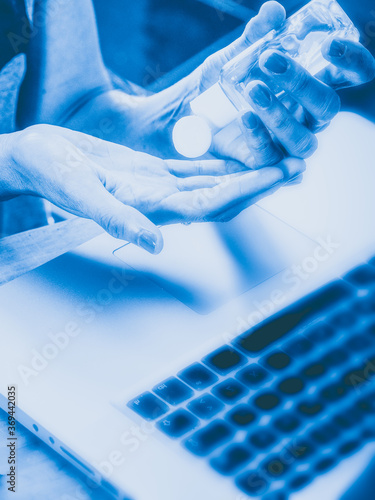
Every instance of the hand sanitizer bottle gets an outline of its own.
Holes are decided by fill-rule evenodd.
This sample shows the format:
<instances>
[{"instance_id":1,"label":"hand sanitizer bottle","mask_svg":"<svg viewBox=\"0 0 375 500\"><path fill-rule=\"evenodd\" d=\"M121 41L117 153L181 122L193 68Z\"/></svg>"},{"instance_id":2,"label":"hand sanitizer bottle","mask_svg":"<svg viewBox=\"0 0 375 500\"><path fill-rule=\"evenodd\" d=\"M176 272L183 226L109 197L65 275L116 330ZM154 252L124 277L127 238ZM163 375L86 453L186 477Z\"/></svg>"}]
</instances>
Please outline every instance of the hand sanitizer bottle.
<instances>
[{"instance_id":1,"label":"hand sanitizer bottle","mask_svg":"<svg viewBox=\"0 0 375 500\"><path fill-rule=\"evenodd\" d=\"M213 135L237 118L240 112L247 110L251 108L245 97L245 90L250 81L261 80L279 95L283 92L283 88L276 88L272 80L263 73L258 65L261 54L270 49L280 51L290 56L310 72L314 76L330 64L323 56L321 52L321 47L326 40L338 36L355 41L359 41L360 35L357 29L336 0L313 0L288 19L278 31L274 30L231 60L222 69L219 81L189 103L193 114L179 120L175 125L172 136L175 148L182 155L188 158L196 158L206 153L211 145Z\"/></svg>"}]
</instances>

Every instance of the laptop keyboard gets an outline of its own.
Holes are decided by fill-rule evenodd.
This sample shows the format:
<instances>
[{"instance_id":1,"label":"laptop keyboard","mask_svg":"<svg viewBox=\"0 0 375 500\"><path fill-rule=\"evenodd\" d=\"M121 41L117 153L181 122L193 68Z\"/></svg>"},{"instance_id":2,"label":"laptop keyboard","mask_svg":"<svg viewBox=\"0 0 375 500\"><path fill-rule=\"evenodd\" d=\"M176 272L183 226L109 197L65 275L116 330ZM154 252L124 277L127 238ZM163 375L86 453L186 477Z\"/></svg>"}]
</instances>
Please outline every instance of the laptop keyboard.
<instances>
[{"instance_id":1,"label":"laptop keyboard","mask_svg":"<svg viewBox=\"0 0 375 500\"><path fill-rule=\"evenodd\" d=\"M375 438L375 261L356 268L340 279L328 285L234 339L230 345L224 345L129 402L127 406L146 420L155 422L156 428L171 439L180 440L183 447L192 454L205 460L218 473L232 479L242 492L251 497L260 497L264 500L285 499L291 492L301 489L318 475L322 474Z\"/></svg>"}]
</instances>

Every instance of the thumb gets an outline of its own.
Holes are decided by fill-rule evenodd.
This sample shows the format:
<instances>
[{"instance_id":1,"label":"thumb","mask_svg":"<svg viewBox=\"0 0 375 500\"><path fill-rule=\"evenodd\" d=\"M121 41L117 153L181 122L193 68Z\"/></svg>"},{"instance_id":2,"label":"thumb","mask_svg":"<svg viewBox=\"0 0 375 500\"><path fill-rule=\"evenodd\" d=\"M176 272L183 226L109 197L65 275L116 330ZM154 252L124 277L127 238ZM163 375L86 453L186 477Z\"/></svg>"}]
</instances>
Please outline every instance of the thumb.
<instances>
[{"instance_id":1,"label":"thumb","mask_svg":"<svg viewBox=\"0 0 375 500\"><path fill-rule=\"evenodd\" d=\"M203 90L216 83L219 73L224 65L247 48L260 39L272 30L280 28L286 17L286 12L284 7L279 3L275 1L267 1L261 8L258 14L249 21L241 37L236 40L228 46L220 50L207 58L202 67L202 82L201 86Z\"/></svg>"},{"instance_id":2,"label":"thumb","mask_svg":"<svg viewBox=\"0 0 375 500\"><path fill-rule=\"evenodd\" d=\"M241 37L220 52L221 63L225 64L227 62L247 48L270 32L271 30L280 28L286 17L286 12L284 7L279 3L275 1L270 1L263 4L258 14L249 21Z\"/></svg>"},{"instance_id":3,"label":"thumb","mask_svg":"<svg viewBox=\"0 0 375 500\"><path fill-rule=\"evenodd\" d=\"M163 238L159 228L140 212L134 208L124 204L118 200L106 190L104 186L100 183L90 192L89 199L85 205L84 216L91 218L113 237L122 239L141 247L150 253L155 254L159 254L163 247Z\"/></svg>"}]
</instances>

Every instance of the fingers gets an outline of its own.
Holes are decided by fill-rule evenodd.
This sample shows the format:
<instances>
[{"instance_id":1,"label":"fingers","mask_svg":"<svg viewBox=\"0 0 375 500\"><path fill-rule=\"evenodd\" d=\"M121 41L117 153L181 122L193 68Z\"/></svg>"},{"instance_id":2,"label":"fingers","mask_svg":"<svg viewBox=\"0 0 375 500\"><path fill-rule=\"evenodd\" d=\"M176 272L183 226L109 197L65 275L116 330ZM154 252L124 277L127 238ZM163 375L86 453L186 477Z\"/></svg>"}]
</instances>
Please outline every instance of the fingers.
<instances>
[{"instance_id":1,"label":"fingers","mask_svg":"<svg viewBox=\"0 0 375 500\"><path fill-rule=\"evenodd\" d=\"M170 217L176 221L204 221L220 219L221 214L228 211L235 212L238 206L237 214L245 207L250 205L268 190L282 186L286 179L296 176L304 171L305 165L303 161L293 158L284 159L277 167L269 167L234 177L212 188L204 189L199 189L194 191L177 193L169 197L165 200L164 207L165 212L168 212Z\"/></svg>"},{"instance_id":2,"label":"fingers","mask_svg":"<svg viewBox=\"0 0 375 500\"><path fill-rule=\"evenodd\" d=\"M275 185L269 189L262 192L251 199L246 200L240 204L235 205L235 206L215 215L214 222L228 222L234 218L252 205L260 201L264 198L278 191L283 185L282 183Z\"/></svg>"},{"instance_id":3,"label":"fingers","mask_svg":"<svg viewBox=\"0 0 375 500\"><path fill-rule=\"evenodd\" d=\"M325 75L324 81L328 81L329 84L334 85L338 88L342 88L346 86L351 86L360 85L372 81L375 77L375 62L374 58L368 50L360 43L340 38L336 38L332 41L327 41L323 46L322 53L326 60L332 63L333 67L328 68L323 74Z\"/></svg>"},{"instance_id":4,"label":"fingers","mask_svg":"<svg viewBox=\"0 0 375 500\"><path fill-rule=\"evenodd\" d=\"M281 187L296 184L300 182L300 178L302 178L302 172L306 169L305 161L294 158L288 158L279 163L278 165L284 172L284 181L276 184L256 194L251 198L249 198L229 208L225 208L222 212L216 213L214 218L215 222L227 222L235 217L245 209L277 191ZM290 181L284 182L290 177Z\"/></svg>"},{"instance_id":5,"label":"fingers","mask_svg":"<svg viewBox=\"0 0 375 500\"><path fill-rule=\"evenodd\" d=\"M146 217L134 208L123 204L119 201L106 190L99 180L95 187L92 183L89 190L82 189L79 195L80 199L79 201L83 215L92 219L100 225L112 236L132 243L143 248L151 254L159 254L163 247L163 239L160 230Z\"/></svg>"},{"instance_id":6,"label":"fingers","mask_svg":"<svg viewBox=\"0 0 375 500\"><path fill-rule=\"evenodd\" d=\"M317 139L308 129L296 120L293 116L273 94L266 85L261 82L252 82L246 89L246 93L249 97L250 103L265 125L275 136L286 150L292 157L303 158L307 158L313 154L317 148Z\"/></svg>"},{"instance_id":7,"label":"fingers","mask_svg":"<svg viewBox=\"0 0 375 500\"><path fill-rule=\"evenodd\" d=\"M219 51L208 59L207 69L214 67L219 70L225 64L253 43L261 38L273 29L278 29L286 19L286 13L284 7L276 1L270 1L263 4L257 16L251 19L247 25L242 36L227 47Z\"/></svg>"},{"instance_id":8,"label":"fingers","mask_svg":"<svg viewBox=\"0 0 375 500\"><path fill-rule=\"evenodd\" d=\"M243 35L239 41L238 48L242 50L260 39L272 30L280 28L286 17L286 12L284 7L279 3L275 1L269 1L262 5L258 14L250 20L245 29Z\"/></svg>"},{"instance_id":9,"label":"fingers","mask_svg":"<svg viewBox=\"0 0 375 500\"><path fill-rule=\"evenodd\" d=\"M269 166L274 165L282 160L283 155L279 147L276 145L267 129L256 114L251 112L246 112L241 118L244 132L243 137L247 144L249 149L253 155L255 163L259 167Z\"/></svg>"},{"instance_id":10,"label":"fingers","mask_svg":"<svg viewBox=\"0 0 375 500\"><path fill-rule=\"evenodd\" d=\"M177 189L181 191L186 191L197 190L197 189L214 187L221 184L229 182L229 180L240 176L245 175L248 170L245 171L227 175L225 176L194 176L185 178L177 179Z\"/></svg>"},{"instance_id":11,"label":"fingers","mask_svg":"<svg viewBox=\"0 0 375 500\"><path fill-rule=\"evenodd\" d=\"M294 60L278 51L267 50L260 58L260 67L265 74L271 77L277 88L281 88L293 97L293 99L303 106L317 123L325 123L329 122L336 116L340 109L340 98L334 90L324 83L313 77L310 73Z\"/></svg>"},{"instance_id":12,"label":"fingers","mask_svg":"<svg viewBox=\"0 0 375 500\"><path fill-rule=\"evenodd\" d=\"M246 167L235 161L217 160L199 160L195 161L189 160L166 160L165 162L170 173L178 177L199 176L218 176L230 174L246 170Z\"/></svg>"}]
</instances>

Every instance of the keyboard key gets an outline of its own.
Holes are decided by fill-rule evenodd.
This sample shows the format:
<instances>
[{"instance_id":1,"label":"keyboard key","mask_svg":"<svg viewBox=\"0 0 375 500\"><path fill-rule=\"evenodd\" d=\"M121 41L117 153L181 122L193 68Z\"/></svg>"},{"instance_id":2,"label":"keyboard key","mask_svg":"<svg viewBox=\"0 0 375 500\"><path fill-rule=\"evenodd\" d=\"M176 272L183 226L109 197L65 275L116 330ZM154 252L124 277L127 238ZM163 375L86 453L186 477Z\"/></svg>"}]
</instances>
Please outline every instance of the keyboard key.
<instances>
[{"instance_id":1,"label":"keyboard key","mask_svg":"<svg viewBox=\"0 0 375 500\"><path fill-rule=\"evenodd\" d=\"M247 465L252 457L250 451L246 448L240 445L234 445L229 447L222 451L218 457L214 457L210 462L211 466L219 473L225 475L229 475L233 474L243 467Z\"/></svg>"},{"instance_id":2,"label":"keyboard key","mask_svg":"<svg viewBox=\"0 0 375 500\"><path fill-rule=\"evenodd\" d=\"M353 292L351 287L343 281L338 280L303 299L296 304L283 311L277 316L267 320L258 327L255 328L235 339L234 345L238 347L245 352L251 354L256 354L293 331L309 319L327 309L329 309L335 305L352 296Z\"/></svg>"},{"instance_id":3,"label":"keyboard key","mask_svg":"<svg viewBox=\"0 0 375 500\"><path fill-rule=\"evenodd\" d=\"M315 466L315 468L316 472L320 473L324 473L336 465L336 460L332 457L326 457L319 461Z\"/></svg>"},{"instance_id":4,"label":"keyboard key","mask_svg":"<svg viewBox=\"0 0 375 500\"><path fill-rule=\"evenodd\" d=\"M180 378L187 384L191 387L196 390L203 390L217 382L218 378L217 375L212 372L199 363L195 363L182 371L178 373L179 378Z\"/></svg>"},{"instance_id":5,"label":"keyboard key","mask_svg":"<svg viewBox=\"0 0 375 500\"><path fill-rule=\"evenodd\" d=\"M347 341L346 345L345 347L351 352L358 352L365 351L370 348L373 344L373 339L368 336L369 335L363 334L359 334L361 335L356 335Z\"/></svg>"},{"instance_id":6,"label":"keyboard key","mask_svg":"<svg viewBox=\"0 0 375 500\"><path fill-rule=\"evenodd\" d=\"M321 391L320 395L321 397L329 402L333 402L338 400L345 396L345 395L347 391L344 385L340 383L335 383L326 387Z\"/></svg>"},{"instance_id":7,"label":"keyboard key","mask_svg":"<svg viewBox=\"0 0 375 500\"><path fill-rule=\"evenodd\" d=\"M308 353L314 348L314 344L307 338L300 335L297 339L290 342L282 347L285 352L293 357L298 357Z\"/></svg>"},{"instance_id":8,"label":"keyboard key","mask_svg":"<svg viewBox=\"0 0 375 500\"><path fill-rule=\"evenodd\" d=\"M189 410L197 416L203 419L209 419L216 415L217 413L221 411L224 406L224 404L212 395L208 394L205 394L200 397L190 402L187 406Z\"/></svg>"},{"instance_id":9,"label":"keyboard key","mask_svg":"<svg viewBox=\"0 0 375 500\"><path fill-rule=\"evenodd\" d=\"M279 491L275 490L267 495L262 497L262 500L288 500L288 497L286 493L282 491Z\"/></svg>"},{"instance_id":10,"label":"keyboard key","mask_svg":"<svg viewBox=\"0 0 375 500\"><path fill-rule=\"evenodd\" d=\"M312 343L319 344L324 343L329 340L335 336L335 330L329 325L323 322L320 322L310 329L304 332L304 334Z\"/></svg>"},{"instance_id":11,"label":"keyboard key","mask_svg":"<svg viewBox=\"0 0 375 500\"><path fill-rule=\"evenodd\" d=\"M300 421L293 413L289 412L290 413L285 413L276 419L275 419L273 423L277 430L284 433L288 434L293 431L297 429L299 427L301 423Z\"/></svg>"},{"instance_id":12,"label":"keyboard key","mask_svg":"<svg viewBox=\"0 0 375 500\"><path fill-rule=\"evenodd\" d=\"M208 456L212 451L226 442L233 436L234 431L229 425L222 421L216 420L206 427L196 432L184 442L186 448L194 454L198 456Z\"/></svg>"},{"instance_id":13,"label":"keyboard key","mask_svg":"<svg viewBox=\"0 0 375 500\"><path fill-rule=\"evenodd\" d=\"M335 425L339 428L347 430L348 429L356 428L363 418L360 411L356 408L352 408L349 410L347 410L341 414L334 417L333 421Z\"/></svg>"},{"instance_id":14,"label":"keyboard key","mask_svg":"<svg viewBox=\"0 0 375 500\"><path fill-rule=\"evenodd\" d=\"M310 456L315 450L315 448L312 443L308 440L301 438L302 439L298 439L293 443L293 447L292 451L293 455L296 459L300 461L304 460Z\"/></svg>"},{"instance_id":15,"label":"keyboard key","mask_svg":"<svg viewBox=\"0 0 375 500\"><path fill-rule=\"evenodd\" d=\"M248 391L245 386L244 386L232 378L228 378L223 382L213 387L212 393L224 402L230 404L234 403L244 396Z\"/></svg>"},{"instance_id":16,"label":"keyboard key","mask_svg":"<svg viewBox=\"0 0 375 500\"><path fill-rule=\"evenodd\" d=\"M273 444L276 440L276 436L270 431L264 428L258 428L256 432L249 437L249 443L253 445L255 447L262 450L267 448Z\"/></svg>"},{"instance_id":17,"label":"keyboard key","mask_svg":"<svg viewBox=\"0 0 375 500\"><path fill-rule=\"evenodd\" d=\"M279 398L276 394L269 392L261 395L257 397L253 400L254 404L260 409L266 411L271 410L278 406L280 402Z\"/></svg>"},{"instance_id":18,"label":"keyboard key","mask_svg":"<svg viewBox=\"0 0 375 500\"><path fill-rule=\"evenodd\" d=\"M243 473L236 478L236 484L238 488L246 494L250 496L262 496L266 493L269 488L269 481L265 477L254 470L250 470Z\"/></svg>"},{"instance_id":19,"label":"keyboard key","mask_svg":"<svg viewBox=\"0 0 375 500\"><path fill-rule=\"evenodd\" d=\"M153 387L153 392L162 399L168 403L172 405L177 405L193 396L193 390L175 377L171 377L157 386Z\"/></svg>"},{"instance_id":20,"label":"keyboard key","mask_svg":"<svg viewBox=\"0 0 375 500\"><path fill-rule=\"evenodd\" d=\"M326 367L321 363L313 363L305 368L302 372L302 376L303 375L309 378L315 379L321 377L326 371Z\"/></svg>"},{"instance_id":21,"label":"keyboard key","mask_svg":"<svg viewBox=\"0 0 375 500\"><path fill-rule=\"evenodd\" d=\"M309 400L311 401L306 401L301 403L298 405L298 409L302 415L307 416L314 416L318 414L322 411L323 407L323 405L319 402L315 400Z\"/></svg>"},{"instance_id":22,"label":"keyboard key","mask_svg":"<svg viewBox=\"0 0 375 500\"><path fill-rule=\"evenodd\" d=\"M365 368L359 368L346 373L343 378L343 382L346 387L350 389L358 389L364 384L368 383L368 373L367 373Z\"/></svg>"},{"instance_id":23,"label":"keyboard key","mask_svg":"<svg viewBox=\"0 0 375 500\"><path fill-rule=\"evenodd\" d=\"M363 429L361 435L362 439L366 441L369 440L373 441L375 437L375 429L370 427Z\"/></svg>"},{"instance_id":24,"label":"keyboard key","mask_svg":"<svg viewBox=\"0 0 375 500\"><path fill-rule=\"evenodd\" d=\"M265 470L267 474L276 480L283 477L289 469L288 464L277 455L273 457L268 457L261 465L261 469Z\"/></svg>"},{"instance_id":25,"label":"keyboard key","mask_svg":"<svg viewBox=\"0 0 375 500\"><path fill-rule=\"evenodd\" d=\"M353 285L357 287L361 287L366 288L370 286L375 284L375 268L370 265L363 265L358 267L354 270L348 273L343 279L349 282Z\"/></svg>"},{"instance_id":26,"label":"keyboard key","mask_svg":"<svg viewBox=\"0 0 375 500\"><path fill-rule=\"evenodd\" d=\"M263 362L266 366L268 368L279 371L284 369L289 366L291 362L291 358L285 353L280 351L281 352L275 352L271 354L265 359L263 358Z\"/></svg>"},{"instance_id":27,"label":"keyboard key","mask_svg":"<svg viewBox=\"0 0 375 500\"><path fill-rule=\"evenodd\" d=\"M356 314L363 315L367 315L365 316L371 315L375 313L375 296L373 292L361 298L360 298L354 303L353 308L353 312Z\"/></svg>"},{"instance_id":28,"label":"keyboard key","mask_svg":"<svg viewBox=\"0 0 375 500\"><path fill-rule=\"evenodd\" d=\"M228 346L225 346L213 352L203 359L202 362L210 368L221 375L225 375L229 373L234 369L239 367L246 363L246 358L236 350Z\"/></svg>"},{"instance_id":29,"label":"keyboard key","mask_svg":"<svg viewBox=\"0 0 375 500\"><path fill-rule=\"evenodd\" d=\"M334 328L339 330L346 329L354 327L358 319L358 316L354 313L351 311L343 310L337 314L330 319L330 323L333 327Z\"/></svg>"},{"instance_id":30,"label":"keyboard key","mask_svg":"<svg viewBox=\"0 0 375 500\"><path fill-rule=\"evenodd\" d=\"M255 421L256 415L249 406L245 405L239 405L229 412L226 417L230 423L238 427L243 428L248 427L251 423Z\"/></svg>"},{"instance_id":31,"label":"keyboard key","mask_svg":"<svg viewBox=\"0 0 375 500\"><path fill-rule=\"evenodd\" d=\"M172 438L178 438L182 436L193 429L197 426L199 422L197 418L190 413L183 409L180 409L168 415L156 424L157 428L168 436Z\"/></svg>"},{"instance_id":32,"label":"keyboard key","mask_svg":"<svg viewBox=\"0 0 375 500\"><path fill-rule=\"evenodd\" d=\"M146 392L129 402L127 406L142 417L147 420L154 420L158 418L167 412L169 408L165 403L155 396L149 392Z\"/></svg>"},{"instance_id":33,"label":"keyboard key","mask_svg":"<svg viewBox=\"0 0 375 500\"><path fill-rule=\"evenodd\" d=\"M268 372L258 365L256 364L252 364L240 370L235 376L238 380L247 386L251 388L256 388L266 381L270 376L269 372Z\"/></svg>"},{"instance_id":34,"label":"keyboard key","mask_svg":"<svg viewBox=\"0 0 375 500\"><path fill-rule=\"evenodd\" d=\"M300 392L304 389L304 383L300 378L296 377L291 377L282 381L278 386L279 390L284 393L289 395L296 394Z\"/></svg>"},{"instance_id":35,"label":"keyboard key","mask_svg":"<svg viewBox=\"0 0 375 500\"><path fill-rule=\"evenodd\" d=\"M305 473L299 473L295 478L290 481L289 486L291 490L295 491L299 490L303 488L310 482L311 482L312 478L311 476Z\"/></svg>"},{"instance_id":36,"label":"keyboard key","mask_svg":"<svg viewBox=\"0 0 375 500\"><path fill-rule=\"evenodd\" d=\"M368 395L364 398L363 398L358 402L356 406L360 411L364 413L368 413L372 414L375 413L375 393Z\"/></svg>"},{"instance_id":37,"label":"keyboard key","mask_svg":"<svg viewBox=\"0 0 375 500\"><path fill-rule=\"evenodd\" d=\"M340 446L339 450L338 450L340 454L346 456L351 454L355 451L361 446L361 442L358 440L353 440L349 441Z\"/></svg>"},{"instance_id":38,"label":"keyboard key","mask_svg":"<svg viewBox=\"0 0 375 500\"><path fill-rule=\"evenodd\" d=\"M311 440L319 444L319 445L323 445L328 444L337 439L339 435L339 430L337 426L331 423L321 425L319 428L314 429L310 434Z\"/></svg>"},{"instance_id":39,"label":"keyboard key","mask_svg":"<svg viewBox=\"0 0 375 500\"><path fill-rule=\"evenodd\" d=\"M347 352L345 350L338 348L340 349L335 349L331 351L326 355L322 358L322 363L328 367L335 367L340 365L344 363L348 360L349 356Z\"/></svg>"}]
</instances>

